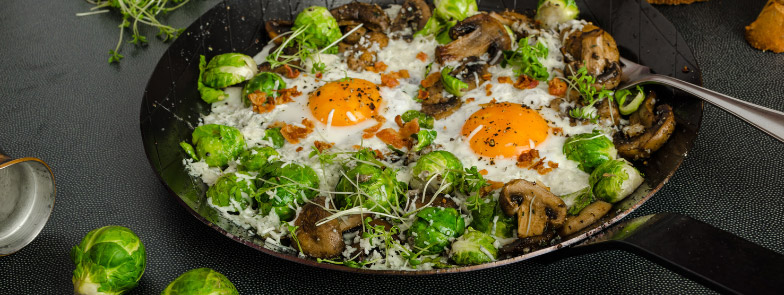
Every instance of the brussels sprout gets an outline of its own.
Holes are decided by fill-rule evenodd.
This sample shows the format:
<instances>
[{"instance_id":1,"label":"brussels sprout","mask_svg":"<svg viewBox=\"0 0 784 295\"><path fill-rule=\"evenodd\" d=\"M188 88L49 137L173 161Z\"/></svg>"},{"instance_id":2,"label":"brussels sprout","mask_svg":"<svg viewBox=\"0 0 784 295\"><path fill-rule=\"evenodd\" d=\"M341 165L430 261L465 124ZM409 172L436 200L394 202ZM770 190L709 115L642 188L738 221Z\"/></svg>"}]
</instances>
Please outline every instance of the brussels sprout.
<instances>
[{"instance_id":1,"label":"brussels sprout","mask_svg":"<svg viewBox=\"0 0 784 295\"><path fill-rule=\"evenodd\" d=\"M328 46L342 37L337 21L329 11L325 7L315 6L310 6L296 16L292 30L295 31L306 26L305 32L298 36L300 42L314 48L323 48ZM333 54L338 53L338 48L334 46L325 51L328 53Z\"/></svg>"},{"instance_id":2,"label":"brussels sprout","mask_svg":"<svg viewBox=\"0 0 784 295\"><path fill-rule=\"evenodd\" d=\"M443 23L443 29L436 35L435 40L440 44L445 44L449 43L454 40L450 37L449 32L453 26L457 24L457 20L452 20Z\"/></svg>"},{"instance_id":3,"label":"brussels sprout","mask_svg":"<svg viewBox=\"0 0 784 295\"><path fill-rule=\"evenodd\" d=\"M255 195L256 187L252 181L243 177L239 177L234 173L228 173L220 177L213 186L208 189L206 196L211 199L212 204L222 207L232 206L231 199L239 203L240 208L235 207L234 211L238 211L246 208L250 203L251 198Z\"/></svg>"},{"instance_id":4,"label":"brussels sprout","mask_svg":"<svg viewBox=\"0 0 784 295\"><path fill-rule=\"evenodd\" d=\"M211 103L223 100L228 96L225 92L219 89L215 89L208 86L203 83L203 78L207 63L205 57L201 54L199 65L199 74L197 82L197 89L200 93L200 97L207 103Z\"/></svg>"},{"instance_id":5,"label":"brussels sprout","mask_svg":"<svg viewBox=\"0 0 784 295\"><path fill-rule=\"evenodd\" d=\"M592 203L596 199L592 192L591 187L584 187L586 188L564 195L559 197L563 200L567 207L567 213L571 215L578 215L581 210Z\"/></svg>"},{"instance_id":6,"label":"brussels sprout","mask_svg":"<svg viewBox=\"0 0 784 295\"><path fill-rule=\"evenodd\" d=\"M545 28L552 28L557 25L564 22L578 18L579 10L575 0L540 0L537 7L537 12L535 18L535 20L540 22Z\"/></svg>"},{"instance_id":7,"label":"brussels sprout","mask_svg":"<svg viewBox=\"0 0 784 295\"><path fill-rule=\"evenodd\" d=\"M414 151L417 152L421 151L424 148L430 145L435 140L437 136L437 132L434 130L420 130L417 134L417 143L413 148Z\"/></svg>"},{"instance_id":8,"label":"brussels sprout","mask_svg":"<svg viewBox=\"0 0 784 295\"><path fill-rule=\"evenodd\" d=\"M457 264L462 265L472 265L485 263L494 261L497 257L497 253L498 251L494 245L495 239L491 236L485 233L469 228L464 235L460 236L457 240L452 243L450 254L450 258Z\"/></svg>"},{"instance_id":9,"label":"brussels sprout","mask_svg":"<svg viewBox=\"0 0 784 295\"><path fill-rule=\"evenodd\" d=\"M632 94L632 91L625 89L617 91L614 95L618 105L619 112L623 115L629 115L637 111L637 110L644 100L645 96L643 88L638 84L635 90L634 95L631 100L627 102L628 96Z\"/></svg>"},{"instance_id":10,"label":"brussels sprout","mask_svg":"<svg viewBox=\"0 0 784 295\"><path fill-rule=\"evenodd\" d=\"M202 99L206 102L211 103L225 99L227 97L226 93L218 89L223 88L240 83L252 78L257 73L257 65L251 57L240 53L226 53L213 57L205 67L204 63L205 59L203 55L200 58L200 73L197 87L200 92Z\"/></svg>"},{"instance_id":11,"label":"brussels sprout","mask_svg":"<svg viewBox=\"0 0 784 295\"><path fill-rule=\"evenodd\" d=\"M240 168L245 171L249 171L260 172L264 168L273 160L277 159L279 154L274 148L270 147L256 147L246 150L240 154L239 158Z\"/></svg>"},{"instance_id":12,"label":"brussels sprout","mask_svg":"<svg viewBox=\"0 0 784 295\"><path fill-rule=\"evenodd\" d=\"M464 82L457 78L450 75L452 68L447 66L442 69L441 74L441 80L444 86L444 89L449 93L459 97L463 96L462 90L467 88L470 86Z\"/></svg>"},{"instance_id":13,"label":"brussels sprout","mask_svg":"<svg viewBox=\"0 0 784 295\"><path fill-rule=\"evenodd\" d=\"M440 187L444 186L442 193L450 193L452 189L458 185L459 174L463 171L463 166L460 160L451 153L447 151L434 151L420 157L413 168L413 178L411 182L412 186L417 189L423 189L429 183L427 187L427 191L432 192L438 191ZM435 174L437 176L431 181Z\"/></svg>"},{"instance_id":14,"label":"brussels sprout","mask_svg":"<svg viewBox=\"0 0 784 295\"><path fill-rule=\"evenodd\" d=\"M277 127L275 128L269 128L265 130L265 134L263 138L265 140L267 140L271 142L273 147L276 148L280 148L284 145L286 141L281 132L281 128Z\"/></svg>"},{"instance_id":15,"label":"brussels sprout","mask_svg":"<svg viewBox=\"0 0 784 295\"><path fill-rule=\"evenodd\" d=\"M192 134L192 140L199 158L204 159L207 164L212 167L222 167L227 165L230 160L235 158L244 150L245 146L244 138L238 129L228 126L213 124L208 124L197 127Z\"/></svg>"},{"instance_id":16,"label":"brussels sprout","mask_svg":"<svg viewBox=\"0 0 784 295\"><path fill-rule=\"evenodd\" d=\"M259 205L260 213L265 215L274 209L281 220L288 221L293 220L295 213L294 206L303 204L305 200L313 198L318 193L315 189L319 188L319 179L316 173L312 168L294 163L286 164L279 162L275 162L265 170L269 170L268 179L261 181L260 188L256 196Z\"/></svg>"},{"instance_id":17,"label":"brussels sprout","mask_svg":"<svg viewBox=\"0 0 784 295\"><path fill-rule=\"evenodd\" d=\"M423 29L416 33L415 35L436 35L452 27L456 21L461 21L466 18L475 14L479 11L475 0L434 0L434 6L433 13L430 19L426 23Z\"/></svg>"},{"instance_id":18,"label":"brussels sprout","mask_svg":"<svg viewBox=\"0 0 784 295\"><path fill-rule=\"evenodd\" d=\"M270 97L276 97L280 94L275 90L285 89L287 85L283 79L278 75L272 72L262 72L252 78L244 85L242 95L243 102L246 107L251 105L251 101L248 99L248 95L257 91L265 93Z\"/></svg>"},{"instance_id":19,"label":"brussels sprout","mask_svg":"<svg viewBox=\"0 0 784 295\"><path fill-rule=\"evenodd\" d=\"M397 180L395 170L391 169L383 169L377 166L365 163L358 163L355 167L347 171L345 176L341 177L336 187L336 192L348 192L352 194L341 194L337 195L337 204L342 208L348 208L359 206L378 212L390 212L393 206L398 208L400 204L400 191L398 188L402 185Z\"/></svg>"},{"instance_id":20,"label":"brussels sprout","mask_svg":"<svg viewBox=\"0 0 784 295\"><path fill-rule=\"evenodd\" d=\"M589 178L589 183L596 198L611 203L615 203L621 200L630 194L643 182L643 178L638 170L633 167L629 162L623 159L617 160L610 160L597 167L591 174Z\"/></svg>"},{"instance_id":21,"label":"brussels sprout","mask_svg":"<svg viewBox=\"0 0 784 295\"><path fill-rule=\"evenodd\" d=\"M222 274L209 268L199 268L185 272L168 285L161 295L238 295L239 293L233 284Z\"/></svg>"},{"instance_id":22,"label":"brussels sprout","mask_svg":"<svg viewBox=\"0 0 784 295\"><path fill-rule=\"evenodd\" d=\"M470 225L473 229L499 237L503 237L506 238L511 237L514 224L513 217L509 217L504 214L503 213L498 202L488 198L486 199L481 198L477 195L474 195L467 200L472 218L473 219Z\"/></svg>"},{"instance_id":23,"label":"brussels sprout","mask_svg":"<svg viewBox=\"0 0 784 295\"><path fill-rule=\"evenodd\" d=\"M121 226L106 226L88 232L79 244L71 249L71 258L76 265L72 279L75 294L123 294L136 287L146 267L146 255L145 248L138 236L129 229Z\"/></svg>"},{"instance_id":24,"label":"brussels sprout","mask_svg":"<svg viewBox=\"0 0 784 295\"><path fill-rule=\"evenodd\" d=\"M421 128L430 129L434 128L434 117L431 116L416 110L410 110L402 113L401 119L405 122L411 121L416 118Z\"/></svg>"},{"instance_id":25,"label":"brussels sprout","mask_svg":"<svg viewBox=\"0 0 784 295\"><path fill-rule=\"evenodd\" d=\"M617 151L613 143L608 137L596 130L590 133L579 134L571 137L566 140L563 146L563 152L567 159L579 162L578 167L582 170L588 173L592 171L598 166L607 161L617 158Z\"/></svg>"},{"instance_id":26,"label":"brussels sprout","mask_svg":"<svg viewBox=\"0 0 784 295\"><path fill-rule=\"evenodd\" d=\"M428 207L423 209L416 214L417 218L409 229L407 234L416 248L424 250L423 253L430 254L438 254L444 251L445 247L450 244L451 240L463 234L465 227L465 222L463 218L457 210L453 208L432 207Z\"/></svg>"}]
</instances>

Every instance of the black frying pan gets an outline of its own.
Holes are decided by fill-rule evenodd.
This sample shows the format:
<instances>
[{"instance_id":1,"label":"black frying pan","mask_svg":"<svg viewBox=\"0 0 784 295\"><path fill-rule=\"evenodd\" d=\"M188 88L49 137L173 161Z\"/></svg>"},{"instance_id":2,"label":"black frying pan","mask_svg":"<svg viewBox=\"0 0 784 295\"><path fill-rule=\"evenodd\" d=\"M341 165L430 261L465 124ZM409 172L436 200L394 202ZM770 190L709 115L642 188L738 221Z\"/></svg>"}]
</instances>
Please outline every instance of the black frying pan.
<instances>
[{"instance_id":1,"label":"black frying pan","mask_svg":"<svg viewBox=\"0 0 784 295\"><path fill-rule=\"evenodd\" d=\"M784 282L784 260L777 254L707 225L685 217L668 215L648 219L632 228L616 226L610 231L597 235L639 207L665 184L679 166L695 140L703 115L703 102L682 92L663 87L655 89L659 98L673 107L678 126L668 143L645 162L634 163L645 174L645 182L630 196L615 205L609 214L589 228L564 238L560 244L522 255L482 265L424 271L378 271L350 268L303 259L269 245L265 246L264 241L223 218L206 203L206 185L186 173L182 163L186 156L179 147L179 142L190 138L199 117L209 112L210 107L200 99L195 84L198 74L198 58L201 53L208 58L221 53L238 52L254 55L265 45L268 39L264 30L264 21L272 19L293 19L300 10L312 5L335 7L351 1L302 1L226 0L209 11L191 25L171 46L159 62L148 83L141 109L141 129L145 150L152 166L172 195L198 219L226 236L270 255L307 265L329 269L377 274L414 275L459 272L495 267L524 260L582 242L591 236L593 244L608 245L597 241L616 239L645 250L651 255L672 263L709 281L738 292L746 289L751 279ZM596 1L578 1L582 18L592 21L612 34L619 46L622 56L650 67L654 72L675 77L694 84L702 85L700 71L690 50L674 26L644 0L600 0ZM701 266L714 265L713 261L702 260L697 263L686 264L691 256L685 258L667 254L667 250L679 250L683 247L698 246L682 236L668 236L669 229L662 230L661 224L673 224L677 221L684 230L700 224L707 226L700 229L717 243L734 242L733 246L710 255L737 255L736 247L746 247L751 254L766 254L764 261L775 259L780 262L774 276L764 276L765 272L736 271L739 275L725 275L734 268L714 270L712 275L700 270ZM511 9L519 11L534 10L537 0L478 1L481 11ZM652 227L663 235L654 241L642 239ZM673 243L664 247L649 247L667 238ZM378 4L402 3L402 0L381 0ZM739 258L735 263L745 263L749 259ZM612 235L620 230L625 234ZM733 278L735 283L729 282L727 277ZM766 287L764 283L754 285Z\"/></svg>"}]
</instances>

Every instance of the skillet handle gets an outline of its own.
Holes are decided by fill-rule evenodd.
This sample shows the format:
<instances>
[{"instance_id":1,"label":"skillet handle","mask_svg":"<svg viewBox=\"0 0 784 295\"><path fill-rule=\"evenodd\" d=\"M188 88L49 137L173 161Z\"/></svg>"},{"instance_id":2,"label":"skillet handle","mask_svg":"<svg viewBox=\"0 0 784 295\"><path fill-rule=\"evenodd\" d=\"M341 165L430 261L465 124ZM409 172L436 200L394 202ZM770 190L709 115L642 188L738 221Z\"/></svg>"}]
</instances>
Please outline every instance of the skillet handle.
<instances>
[{"instance_id":1,"label":"skillet handle","mask_svg":"<svg viewBox=\"0 0 784 295\"><path fill-rule=\"evenodd\" d=\"M784 289L784 255L775 252L705 223L680 214L668 213L661 213L637 218L619 224L593 237L575 248L598 246L611 246L640 254L684 275L725 291L742 294L780 294Z\"/></svg>"}]
</instances>

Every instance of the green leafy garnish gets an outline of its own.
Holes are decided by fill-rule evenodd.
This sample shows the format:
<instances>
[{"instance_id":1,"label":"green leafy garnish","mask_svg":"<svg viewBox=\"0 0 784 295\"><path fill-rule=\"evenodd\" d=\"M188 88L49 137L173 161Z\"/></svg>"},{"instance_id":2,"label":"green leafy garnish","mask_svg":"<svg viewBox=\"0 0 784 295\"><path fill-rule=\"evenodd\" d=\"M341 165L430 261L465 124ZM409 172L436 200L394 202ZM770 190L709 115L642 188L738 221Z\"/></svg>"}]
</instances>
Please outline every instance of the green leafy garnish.
<instances>
[{"instance_id":1,"label":"green leafy garnish","mask_svg":"<svg viewBox=\"0 0 784 295\"><path fill-rule=\"evenodd\" d=\"M513 51L511 50L503 52L503 59L501 63L501 67L511 66L514 70L515 76L526 75L540 81L545 81L550 77L546 67L543 66L539 59L547 58L549 52L547 47L540 42L537 42L535 46L529 45L529 37L518 40L518 48Z\"/></svg>"},{"instance_id":2,"label":"green leafy garnish","mask_svg":"<svg viewBox=\"0 0 784 295\"><path fill-rule=\"evenodd\" d=\"M588 119L595 121L598 115L593 106L598 102L601 102L604 98L611 97L612 93L610 90L606 90L603 85L600 91L598 90L592 85L596 83L596 78L588 73L586 67L582 67L569 79L563 79L571 88L579 92L584 102L583 107L578 107L569 111L570 116L579 119Z\"/></svg>"}]
</instances>

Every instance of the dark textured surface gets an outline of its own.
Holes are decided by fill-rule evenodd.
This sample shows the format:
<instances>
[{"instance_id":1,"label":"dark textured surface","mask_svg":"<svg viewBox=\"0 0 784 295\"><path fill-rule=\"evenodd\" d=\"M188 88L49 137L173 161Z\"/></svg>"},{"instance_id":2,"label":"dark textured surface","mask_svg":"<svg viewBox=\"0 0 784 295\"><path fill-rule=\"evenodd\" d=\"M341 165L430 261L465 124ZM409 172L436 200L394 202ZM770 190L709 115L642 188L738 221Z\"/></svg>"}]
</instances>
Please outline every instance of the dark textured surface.
<instances>
[{"instance_id":1,"label":"dark textured surface","mask_svg":"<svg viewBox=\"0 0 784 295\"><path fill-rule=\"evenodd\" d=\"M461 274L412 278L378 277L314 269L271 257L224 237L189 215L167 192L155 176L144 155L139 128L139 108L145 84L167 46L155 40L147 49L136 50L127 44L123 50L127 58L118 66L105 65L106 53L115 43L117 16L110 14L76 18L73 14L87 10L89 5L81 1L51 1L45 5L46 17L41 14L42 7L16 0L8 1L0 13L0 72L4 80L0 87L0 146L12 156L39 156L52 166L57 180L58 196L52 218L37 239L17 254L0 258L0 294L67 294L72 292L70 278L73 267L67 254L88 230L108 224L127 225L140 235L148 250L148 268L135 294L156 294L180 273L195 267L212 267L228 276L243 294L320 291L374 293L391 291L484 292L571 293L702 293L711 291L692 281L633 254L613 250L570 258L559 254L494 269ZM784 178L779 169L784 163L784 145L718 109L707 105L702 130L688 158L666 186L633 215L637 216L658 212L674 212L686 214L779 252L784 252L782 235L784 206L780 198L784 190ZM765 1L711 1L688 6L658 7L682 34L701 66L705 87L775 109L784 110L784 56L755 51L742 39L743 27L754 19ZM177 26L186 26L218 1L196 1L169 16L168 21Z\"/></svg>"}]
</instances>

